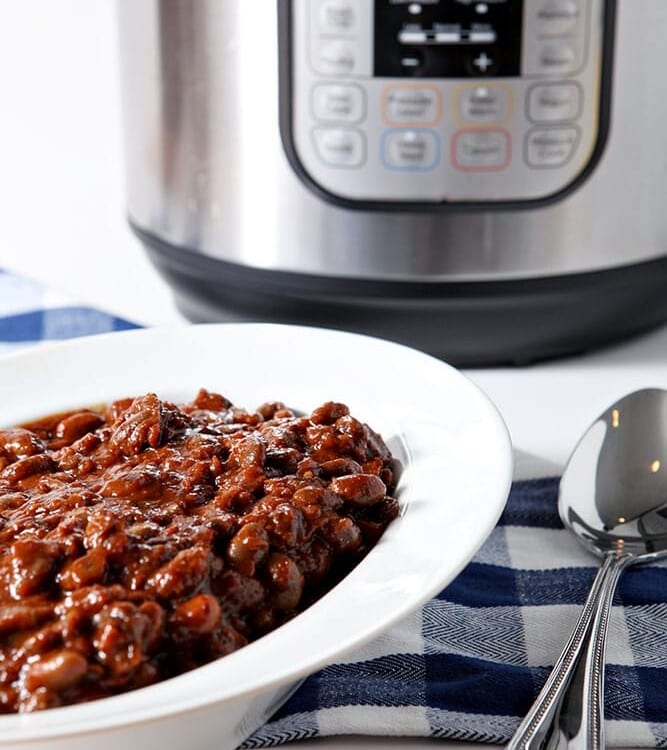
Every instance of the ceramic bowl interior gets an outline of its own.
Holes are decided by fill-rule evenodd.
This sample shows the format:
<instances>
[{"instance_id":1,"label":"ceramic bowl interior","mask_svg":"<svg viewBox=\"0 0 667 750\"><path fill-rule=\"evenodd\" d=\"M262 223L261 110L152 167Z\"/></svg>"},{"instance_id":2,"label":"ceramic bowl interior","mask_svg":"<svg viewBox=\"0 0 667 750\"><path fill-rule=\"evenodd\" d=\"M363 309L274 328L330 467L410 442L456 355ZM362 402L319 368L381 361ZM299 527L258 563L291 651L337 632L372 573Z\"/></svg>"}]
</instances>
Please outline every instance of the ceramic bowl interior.
<instances>
[{"instance_id":1,"label":"ceramic bowl interior","mask_svg":"<svg viewBox=\"0 0 667 750\"><path fill-rule=\"evenodd\" d=\"M406 347L358 335L311 328L256 324L224 324L149 329L94 337L42 347L0 359L0 425L9 426L50 413L152 391L174 401L190 401L201 386L224 394L238 405L251 410L265 401L280 400L305 413L328 400L341 401L383 436L402 467L397 494L402 511L373 550L340 584L295 619L237 652L178 677L116 697L29 714L0 717L0 747L41 748L117 748L122 741L141 748L235 747L283 701L298 680L378 635L444 587L470 559L493 528L504 505L511 481L511 446L504 423L486 396L459 372L440 361Z\"/></svg>"}]
</instances>

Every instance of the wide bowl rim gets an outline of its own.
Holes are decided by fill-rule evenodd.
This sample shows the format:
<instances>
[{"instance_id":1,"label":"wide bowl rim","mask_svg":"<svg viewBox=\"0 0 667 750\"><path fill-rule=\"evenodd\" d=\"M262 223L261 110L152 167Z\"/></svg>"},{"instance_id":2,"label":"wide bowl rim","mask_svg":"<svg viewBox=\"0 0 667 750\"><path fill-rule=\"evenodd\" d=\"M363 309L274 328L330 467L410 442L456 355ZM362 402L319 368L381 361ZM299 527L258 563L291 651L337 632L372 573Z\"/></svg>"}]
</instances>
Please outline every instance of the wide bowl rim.
<instances>
[{"instance_id":1,"label":"wide bowl rim","mask_svg":"<svg viewBox=\"0 0 667 750\"><path fill-rule=\"evenodd\" d=\"M477 385L450 365L409 347L364 335L319 328L265 323L225 323L192 325L182 324L101 334L11 353L0 358L0 389L19 374L25 381L14 388L16 395L45 379L58 361L72 361L87 374L85 360L95 356L103 359L117 352L143 353L157 358L165 356L161 346L190 347L190 353L216 358L206 347L223 340L232 348L248 337L264 342L299 340L316 352L326 347L372 359L404 369L424 387L432 388L439 397L448 396L447 387L454 391L459 404L474 410L475 425L465 426L465 413L459 414L458 437L492 450L484 459L485 476L473 479L487 495L485 507L477 511L475 530L464 525L470 536L457 552L456 558L437 572L409 568L411 576L429 579L394 584L399 594L377 577L380 561L372 572L376 579L369 582L362 577L377 558L401 550L392 527L359 567L330 593L286 625L234 653L178 677L114 697L28 714L0 715L0 747L9 741L14 745L153 722L172 716L184 715L213 704L248 697L300 679L353 649L365 644L410 613L454 578L491 532L505 504L512 478L512 450L508 430L496 407ZM257 659L269 659L273 649L283 648L288 627L310 642L310 629L332 620L332 613L325 610L332 597L358 605L365 600L360 592L352 596L351 587L362 587L367 597L396 596L388 615L372 624L355 612L361 623L355 638L350 635L305 658L288 663L284 657L271 675L257 673L237 690L228 687L168 703L171 693L184 694L200 680L220 672L222 676ZM434 404L432 415L424 415L424 393L403 394L410 407L399 418L409 466L405 496L400 522L405 533L414 534L419 514L431 513L441 520L442 514L409 493L414 486L428 485L428 477L437 469L421 434L409 422L421 418L420 429L433 432L428 436L455 450L451 435L438 433L438 424L428 421L438 414L439 404ZM9 425L2 415L20 414L21 407L6 410L0 404L0 427ZM132 381L132 373L116 373L120 384ZM60 389L59 399L49 396L56 406L67 401ZM147 362L138 364L145 379ZM74 397L70 405L86 405ZM169 690L178 680L183 688ZM240 406L252 407L258 404L238 402ZM158 699L159 692L168 696L164 702ZM448 408L456 410L458 402L452 401ZM40 415L27 411L26 419ZM148 690L156 697L146 701ZM430 540L439 538L430 530ZM439 565L436 557L428 564Z\"/></svg>"}]
</instances>

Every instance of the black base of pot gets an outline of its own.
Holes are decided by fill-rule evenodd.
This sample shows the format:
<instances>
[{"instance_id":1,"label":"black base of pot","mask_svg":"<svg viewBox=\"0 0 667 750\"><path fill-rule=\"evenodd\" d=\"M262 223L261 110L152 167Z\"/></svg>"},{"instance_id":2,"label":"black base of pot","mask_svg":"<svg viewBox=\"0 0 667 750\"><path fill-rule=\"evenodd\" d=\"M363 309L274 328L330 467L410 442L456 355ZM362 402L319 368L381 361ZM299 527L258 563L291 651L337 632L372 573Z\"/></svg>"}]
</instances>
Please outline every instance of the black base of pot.
<instances>
[{"instance_id":1,"label":"black base of pot","mask_svg":"<svg viewBox=\"0 0 667 750\"><path fill-rule=\"evenodd\" d=\"M133 226L154 264L174 289L177 307L194 322L233 321L265 321L329 327L378 336L413 346L459 366L481 366L531 363L537 360L574 354L623 339L667 321L667 256L653 261L592 273L515 281L427 283L374 281L324 277L253 269L204 256L194 251L172 246Z\"/></svg>"}]
</instances>

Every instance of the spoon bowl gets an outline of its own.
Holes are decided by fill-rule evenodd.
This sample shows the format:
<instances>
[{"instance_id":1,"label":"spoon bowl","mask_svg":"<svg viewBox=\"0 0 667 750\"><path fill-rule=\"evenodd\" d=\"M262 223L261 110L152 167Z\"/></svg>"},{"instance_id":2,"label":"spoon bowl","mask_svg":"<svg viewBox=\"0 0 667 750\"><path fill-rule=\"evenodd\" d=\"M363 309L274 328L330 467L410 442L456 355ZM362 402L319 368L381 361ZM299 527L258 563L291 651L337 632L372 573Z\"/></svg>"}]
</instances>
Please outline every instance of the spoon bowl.
<instances>
[{"instance_id":1,"label":"spoon bowl","mask_svg":"<svg viewBox=\"0 0 667 750\"><path fill-rule=\"evenodd\" d=\"M591 426L577 444L564 471L559 488L559 512L563 523L587 549L603 559L578 622L537 699L508 745L509 750L598 750L604 746L604 656L607 628L613 597L620 574L628 565L655 560L667 554L667 390L645 389L627 395L608 408Z\"/></svg>"},{"instance_id":2,"label":"spoon bowl","mask_svg":"<svg viewBox=\"0 0 667 750\"><path fill-rule=\"evenodd\" d=\"M660 389L645 389L627 395L609 408L596 420L576 446L561 478L559 496L559 513L563 522L591 552L600 556L614 552L620 555L641 556L647 560L667 552L667 391Z\"/></svg>"}]
</instances>

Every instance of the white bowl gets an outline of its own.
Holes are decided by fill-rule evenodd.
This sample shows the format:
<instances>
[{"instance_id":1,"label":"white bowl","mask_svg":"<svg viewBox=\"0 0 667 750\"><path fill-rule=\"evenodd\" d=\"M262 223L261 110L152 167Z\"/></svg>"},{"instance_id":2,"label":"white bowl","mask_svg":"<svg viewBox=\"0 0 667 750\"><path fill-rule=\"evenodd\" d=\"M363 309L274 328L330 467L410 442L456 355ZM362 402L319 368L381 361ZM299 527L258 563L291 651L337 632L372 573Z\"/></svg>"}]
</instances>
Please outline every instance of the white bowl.
<instances>
[{"instance_id":1,"label":"white bowl","mask_svg":"<svg viewBox=\"0 0 667 750\"><path fill-rule=\"evenodd\" d=\"M409 348L363 336L312 328L254 324L226 324L152 329L104 335L41 347L0 359L0 425L7 426L55 412L152 391L169 400L190 401L201 386L224 394L238 405L251 410L265 401L282 400L295 409L309 411L329 399L346 403L354 414L380 432L404 467L397 493L402 511L369 555L332 591L292 621L237 652L178 677L115 697L30 714L0 716L0 746L33 750L115 750L122 746L161 750L189 747L227 750L238 745L280 705L303 677L379 634L443 588L463 568L493 528L507 498L511 479L511 446L504 423L489 400L458 371L437 360Z\"/></svg>"}]
</instances>

